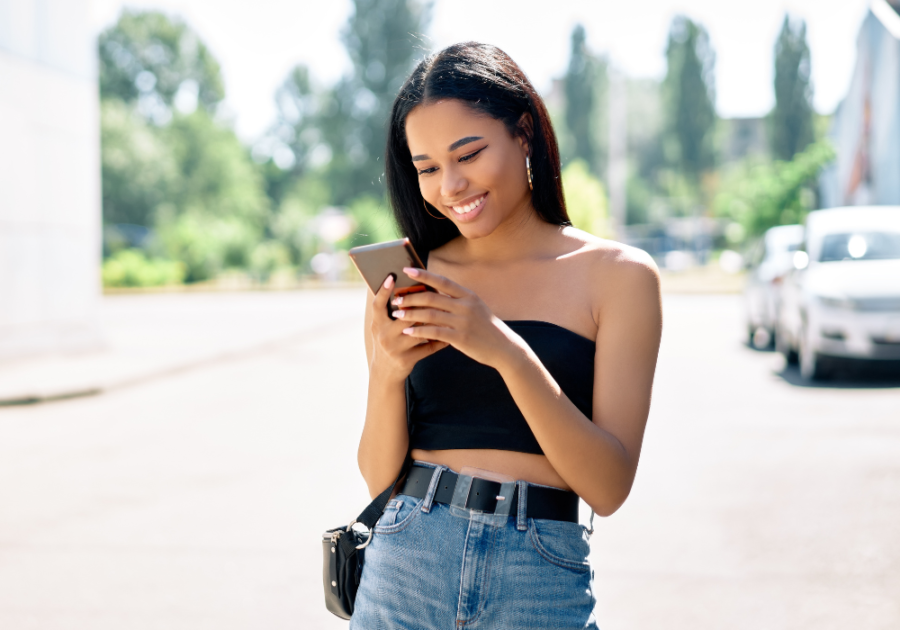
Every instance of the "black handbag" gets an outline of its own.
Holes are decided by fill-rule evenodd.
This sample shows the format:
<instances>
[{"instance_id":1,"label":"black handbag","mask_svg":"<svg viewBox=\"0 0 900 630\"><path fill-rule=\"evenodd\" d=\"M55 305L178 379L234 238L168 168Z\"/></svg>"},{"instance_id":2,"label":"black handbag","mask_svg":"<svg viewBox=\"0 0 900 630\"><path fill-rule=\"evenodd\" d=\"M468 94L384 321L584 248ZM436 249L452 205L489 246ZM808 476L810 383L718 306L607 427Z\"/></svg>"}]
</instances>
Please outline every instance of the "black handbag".
<instances>
[{"instance_id":1,"label":"black handbag","mask_svg":"<svg viewBox=\"0 0 900 630\"><path fill-rule=\"evenodd\" d=\"M365 549L372 540L374 526L384 510L396 486L408 471L413 462L408 454L400 472L394 483L375 498L356 519L348 525L328 530L323 535L323 582L326 607L328 611L343 619L350 619L354 609L354 604L363 569ZM355 524L363 524L369 531L363 532L352 529Z\"/></svg>"}]
</instances>

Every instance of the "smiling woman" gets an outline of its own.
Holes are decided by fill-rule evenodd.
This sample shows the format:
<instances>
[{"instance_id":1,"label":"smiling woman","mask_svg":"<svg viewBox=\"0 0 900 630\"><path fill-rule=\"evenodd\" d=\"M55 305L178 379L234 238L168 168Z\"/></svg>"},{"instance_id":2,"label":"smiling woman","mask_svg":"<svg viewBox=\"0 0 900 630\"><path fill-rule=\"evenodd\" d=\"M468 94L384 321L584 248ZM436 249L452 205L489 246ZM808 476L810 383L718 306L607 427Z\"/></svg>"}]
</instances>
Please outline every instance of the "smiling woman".
<instances>
[{"instance_id":1,"label":"smiling woman","mask_svg":"<svg viewBox=\"0 0 900 630\"><path fill-rule=\"evenodd\" d=\"M618 510L631 490L641 449L661 331L658 273L646 253L571 228L562 191L558 148L545 106L518 66L498 48L469 42L453 46L421 62L401 90L393 106L386 157L387 182L396 219L425 261L425 269L404 268L406 275L437 290L393 297L394 277L389 277L367 304L365 340L370 372L367 413L358 453L360 469L373 497L406 473L398 492L373 530L350 628L445 628L596 628L588 543L592 531L579 524L579 500L604 517ZM388 301L399 308L388 316Z\"/></svg>"}]
</instances>

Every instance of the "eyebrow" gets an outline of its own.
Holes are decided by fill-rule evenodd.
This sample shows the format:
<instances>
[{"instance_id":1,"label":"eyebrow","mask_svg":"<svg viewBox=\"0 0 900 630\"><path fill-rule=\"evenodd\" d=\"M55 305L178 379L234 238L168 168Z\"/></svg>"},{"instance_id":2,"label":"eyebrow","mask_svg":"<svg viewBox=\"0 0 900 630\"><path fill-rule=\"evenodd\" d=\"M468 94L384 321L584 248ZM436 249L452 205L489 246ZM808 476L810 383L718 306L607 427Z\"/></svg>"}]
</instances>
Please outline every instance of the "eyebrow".
<instances>
[{"instance_id":1,"label":"eyebrow","mask_svg":"<svg viewBox=\"0 0 900 630\"><path fill-rule=\"evenodd\" d=\"M452 152L467 144L483 139L483 137L477 136L468 136L454 142L449 146L448 151ZM428 155L423 154L412 156L412 161L420 161L430 159Z\"/></svg>"}]
</instances>

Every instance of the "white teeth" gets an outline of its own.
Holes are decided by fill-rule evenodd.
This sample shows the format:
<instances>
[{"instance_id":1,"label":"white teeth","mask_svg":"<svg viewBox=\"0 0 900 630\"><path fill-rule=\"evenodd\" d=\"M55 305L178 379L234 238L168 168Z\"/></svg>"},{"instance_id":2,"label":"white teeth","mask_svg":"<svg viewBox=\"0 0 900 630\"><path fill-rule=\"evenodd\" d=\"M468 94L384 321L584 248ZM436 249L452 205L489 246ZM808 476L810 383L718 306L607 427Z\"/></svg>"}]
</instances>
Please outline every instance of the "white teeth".
<instances>
[{"instance_id":1,"label":"white teeth","mask_svg":"<svg viewBox=\"0 0 900 630\"><path fill-rule=\"evenodd\" d=\"M484 197L478 199L465 206L453 207L454 211L460 214L466 214L470 212L476 208L482 201Z\"/></svg>"}]
</instances>

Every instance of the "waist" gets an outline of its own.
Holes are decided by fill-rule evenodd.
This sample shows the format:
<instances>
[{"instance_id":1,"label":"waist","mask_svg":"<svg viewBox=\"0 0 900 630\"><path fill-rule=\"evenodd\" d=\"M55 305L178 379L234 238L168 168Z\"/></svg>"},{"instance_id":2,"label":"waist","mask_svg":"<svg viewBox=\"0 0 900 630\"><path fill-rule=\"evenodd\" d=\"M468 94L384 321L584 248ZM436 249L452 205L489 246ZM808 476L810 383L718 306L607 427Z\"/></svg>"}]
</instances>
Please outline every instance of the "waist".
<instances>
[{"instance_id":1,"label":"waist","mask_svg":"<svg viewBox=\"0 0 900 630\"><path fill-rule=\"evenodd\" d=\"M508 450L484 448L446 449L432 449L412 448L411 459L441 465L456 471L469 467L495 472L514 479L523 480L530 483L553 487L565 490L571 490L567 483L562 479L544 455Z\"/></svg>"},{"instance_id":2,"label":"waist","mask_svg":"<svg viewBox=\"0 0 900 630\"><path fill-rule=\"evenodd\" d=\"M466 475L460 475L450 470L416 464L411 467L399 493L421 499L425 498L432 485L434 474L440 469L440 476L436 481L433 501L485 513L514 516L518 514L520 504L524 501L525 517L563 521L579 523L579 496L573 492L529 483L524 481L503 483ZM519 491L524 490L524 500Z\"/></svg>"}]
</instances>

